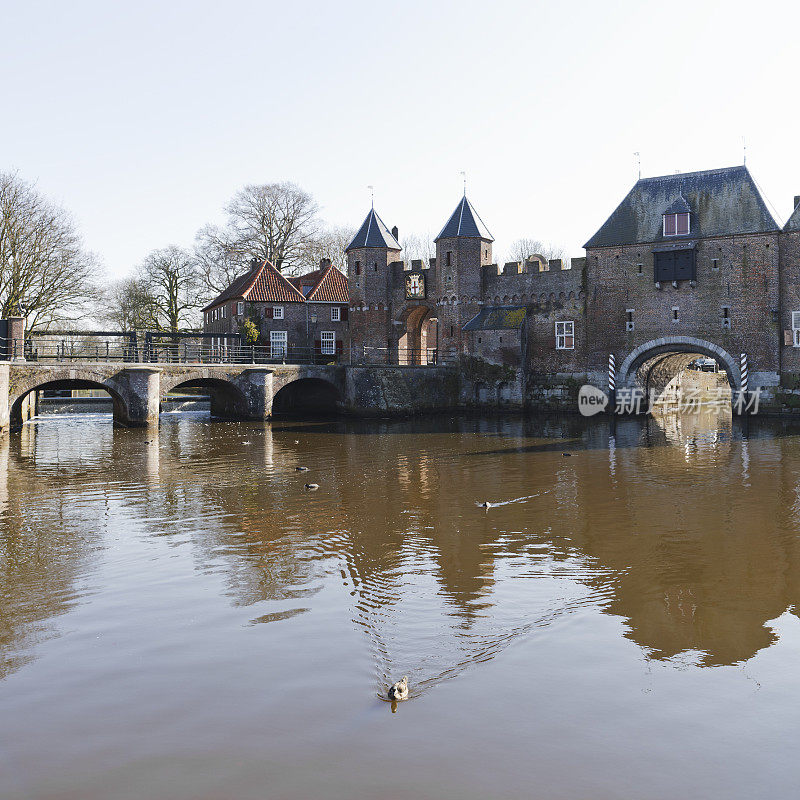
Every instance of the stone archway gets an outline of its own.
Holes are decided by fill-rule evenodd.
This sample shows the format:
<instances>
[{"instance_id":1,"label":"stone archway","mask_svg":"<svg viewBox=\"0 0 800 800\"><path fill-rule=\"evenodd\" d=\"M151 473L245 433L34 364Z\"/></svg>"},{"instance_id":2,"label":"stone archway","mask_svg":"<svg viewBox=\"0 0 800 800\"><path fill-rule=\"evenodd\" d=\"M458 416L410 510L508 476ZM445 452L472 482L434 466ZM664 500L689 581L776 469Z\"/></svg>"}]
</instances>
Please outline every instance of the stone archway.
<instances>
[{"instance_id":1,"label":"stone archway","mask_svg":"<svg viewBox=\"0 0 800 800\"><path fill-rule=\"evenodd\" d=\"M13 392L9 394L9 422L12 429L19 429L26 422L38 414L38 392L52 390L98 389L107 393L112 401L114 424L130 425L130 416L129 399L125 396L125 392L101 375L72 369L59 372L52 372L41 378L24 382L13 387Z\"/></svg>"},{"instance_id":2,"label":"stone archway","mask_svg":"<svg viewBox=\"0 0 800 800\"><path fill-rule=\"evenodd\" d=\"M179 388L198 388L208 392L210 404L210 416L219 419L240 419L249 417L248 399L240 388L232 381L224 377L212 376L199 371L162 379L161 388L160 406L165 402L169 393Z\"/></svg>"},{"instance_id":3,"label":"stone archway","mask_svg":"<svg viewBox=\"0 0 800 800\"><path fill-rule=\"evenodd\" d=\"M738 390L742 387L738 360L722 348L714 343L694 337L684 336L672 336L650 341L636 348L625 358L617 372L617 387L636 388L646 388L641 385L642 377L638 374L641 367L649 362L665 364L667 360L656 357L682 354L680 358L673 361L675 366L688 364L692 357L705 356L714 359L727 374L731 389Z\"/></svg>"},{"instance_id":4,"label":"stone archway","mask_svg":"<svg viewBox=\"0 0 800 800\"><path fill-rule=\"evenodd\" d=\"M272 401L272 414L293 416L300 415L328 415L340 412L343 400L342 394L333 382L317 377L302 377L286 383L276 392Z\"/></svg>"},{"instance_id":5,"label":"stone archway","mask_svg":"<svg viewBox=\"0 0 800 800\"><path fill-rule=\"evenodd\" d=\"M397 363L403 365L425 365L437 363L438 341L438 322L435 309L427 304L406 307L399 320L404 327L399 333L398 340L398 354Z\"/></svg>"}]
</instances>

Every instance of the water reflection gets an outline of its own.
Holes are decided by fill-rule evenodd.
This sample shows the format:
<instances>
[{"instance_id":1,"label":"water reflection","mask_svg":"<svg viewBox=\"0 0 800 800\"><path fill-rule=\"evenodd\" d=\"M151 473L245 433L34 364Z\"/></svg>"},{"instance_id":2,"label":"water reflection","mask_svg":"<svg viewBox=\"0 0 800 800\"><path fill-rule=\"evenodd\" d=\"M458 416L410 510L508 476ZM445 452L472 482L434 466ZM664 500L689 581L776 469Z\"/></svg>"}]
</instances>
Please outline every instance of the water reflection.
<instances>
[{"instance_id":1,"label":"water reflection","mask_svg":"<svg viewBox=\"0 0 800 800\"><path fill-rule=\"evenodd\" d=\"M316 598L325 587L346 594L349 620L365 635L379 694L388 680L407 672L417 693L494 656L514 642L586 608L623 619L625 635L653 659L667 660L689 655L704 666L741 663L777 640L767 623L798 604L799 443L795 430L783 423L754 422L746 438L731 417L696 415L621 420L537 419L427 419L410 422L337 422L211 425L202 415L172 416L157 433L116 430L104 420L48 418L0 441L0 574L3 590L0 612L1 678L24 665L55 630L53 620L94 597L93 571L110 539L121 534L190 550L200 592L207 577L221 578L228 603L249 610L245 625L294 625L297 618L324 607ZM304 494L298 465L308 466L321 491ZM474 504L483 499L520 501L484 511ZM162 589L169 605L169 575Z\"/></svg>"}]
</instances>

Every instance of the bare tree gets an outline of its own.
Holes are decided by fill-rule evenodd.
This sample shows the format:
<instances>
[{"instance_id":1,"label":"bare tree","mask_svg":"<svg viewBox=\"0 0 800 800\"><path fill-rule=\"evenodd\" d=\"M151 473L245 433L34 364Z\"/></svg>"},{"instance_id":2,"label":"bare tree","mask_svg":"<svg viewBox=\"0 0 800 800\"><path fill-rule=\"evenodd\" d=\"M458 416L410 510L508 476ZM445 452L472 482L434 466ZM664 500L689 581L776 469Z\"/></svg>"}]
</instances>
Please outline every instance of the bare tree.
<instances>
[{"instance_id":1,"label":"bare tree","mask_svg":"<svg viewBox=\"0 0 800 800\"><path fill-rule=\"evenodd\" d=\"M199 322L197 313L203 302L203 293L202 276L191 253L173 245L162 249L152 251L145 259L139 268L138 278L144 283L152 299L155 327L162 331L176 332L187 327L196 327Z\"/></svg>"},{"instance_id":2,"label":"bare tree","mask_svg":"<svg viewBox=\"0 0 800 800\"><path fill-rule=\"evenodd\" d=\"M421 260L428 263L432 257L435 257L436 249L432 236L429 232L423 235L411 234L403 237L402 243L403 249L403 256L406 261L417 260Z\"/></svg>"},{"instance_id":3,"label":"bare tree","mask_svg":"<svg viewBox=\"0 0 800 800\"><path fill-rule=\"evenodd\" d=\"M533 238L519 238L511 246L508 254L509 260L516 261L524 261L529 257L533 255L539 255L548 260L567 258L567 251L563 246L547 243L541 240Z\"/></svg>"},{"instance_id":4,"label":"bare tree","mask_svg":"<svg viewBox=\"0 0 800 800\"><path fill-rule=\"evenodd\" d=\"M235 234L231 230L213 225L206 225L197 234L195 238L194 257L201 280L210 298L217 295L226 289L236 277L249 269L248 263L251 256L244 252L235 238Z\"/></svg>"},{"instance_id":5,"label":"bare tree","mask_svg":"<svg viewBox=\"0 0 800 800\"><path fill-rule=\"evenodd\" d=\"M67 321L74 322L90 312L91 304L100 295L96 282L98 267L96 258L85 250L72 220L64 210L45 199L30 185L13 173L0 173L0 316L26 315L28 330L46 330L53 325Z\"/></svg>"},{"instance_id":6,"label":"bare tree","mask_svg":"<svg viewBox=\"0 0 800 800\"><path fill-rule=\"evenodd\" d=\"M302 268L304 251L318 233L317 206L311 195L292 183L283 182L260 185L248 185L235 194L227 206L229 235L228 240L235 249L238 256L244 264L252 258L267 258L278 269L292 274Z\"/></svg>"},{"instance_id":7,"label":"bare tree","mask_svg":"<svg viewBox=\"0 0 800 800\"><path fill-rule=\"evenodd\" d=\"M147 282L141 278L133 277L127 277L114 283L105 293L103 300L103 308L102 319L119 331L128 331L158 327L158 310L152 293Z\"/></svg>"},{"instance_id":8,"label":"bare tree","mask_svg":"<svg viewBox=\"0 0 800 800\"><path fill-rule=\"evenodd\" d=\"M356 234L356 229L345 226L335 226L328 228L321 228L306 244L302 257L298 263L299 271L295 274L301 274L318 268L321 259L326 258L341 271L346 273L347 265L346 248Z\"/></svg>"}]
</instances>

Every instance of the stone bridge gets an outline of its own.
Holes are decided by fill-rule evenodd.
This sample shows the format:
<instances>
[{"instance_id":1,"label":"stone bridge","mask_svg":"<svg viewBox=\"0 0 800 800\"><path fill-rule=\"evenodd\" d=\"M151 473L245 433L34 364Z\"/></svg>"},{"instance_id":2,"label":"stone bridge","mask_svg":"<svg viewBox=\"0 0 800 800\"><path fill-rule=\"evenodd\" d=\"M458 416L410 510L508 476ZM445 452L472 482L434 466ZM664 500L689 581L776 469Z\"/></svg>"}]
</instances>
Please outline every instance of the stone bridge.
<instances>
[{"instance_id":1,"label":"stone bridge","mask_svg":"<svg viewBox=\"0 0 800 800\"><path fill-rule=\"evenodd\" d=\"M262 420L270 418L274 411L336 411L366 415L409 413L457 408L475 389L465 386L454 367L316 365L200 364L131 364L116 362L76 362L56 363L0 362L0 428L18 427L35 414L38 392L47 389L102 389L112 396L114 423L131 427L157 426L161 404L170 391L191 387L202 387L210 395L212 416L231 419Z\"/></svg>"}]
</instances>

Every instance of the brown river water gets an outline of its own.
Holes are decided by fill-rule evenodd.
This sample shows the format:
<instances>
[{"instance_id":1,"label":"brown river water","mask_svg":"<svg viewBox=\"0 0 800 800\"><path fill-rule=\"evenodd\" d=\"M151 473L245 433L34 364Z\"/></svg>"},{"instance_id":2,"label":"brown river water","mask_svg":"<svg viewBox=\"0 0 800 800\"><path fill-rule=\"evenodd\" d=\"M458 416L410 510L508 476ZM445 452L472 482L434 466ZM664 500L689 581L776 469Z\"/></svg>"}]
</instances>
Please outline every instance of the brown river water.
<instances>
[{"instance_id":1,"label":"brown river water","mask_svg":"<svg viewBox=\"0 0 800 800\"><path fill-rule=\"evenodd\" d=\"M567 798L797 798L800 669L800 423L753 419L746 428L729 417L694 415L624 420L611 427L608 419L431 417L414 421L279 421L271 424L211 423L201 414L170 414L157 433L113 428L109 415L44 416L0 441L0 797L69 800L309 798ZM393 709L380 696L405 674L411 695Z\"/></svg>"}]
</instances>

